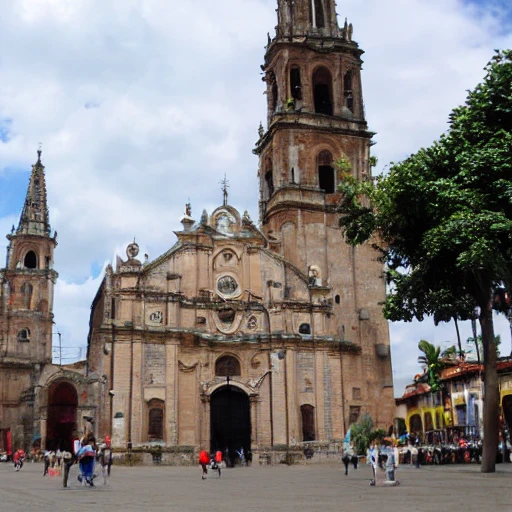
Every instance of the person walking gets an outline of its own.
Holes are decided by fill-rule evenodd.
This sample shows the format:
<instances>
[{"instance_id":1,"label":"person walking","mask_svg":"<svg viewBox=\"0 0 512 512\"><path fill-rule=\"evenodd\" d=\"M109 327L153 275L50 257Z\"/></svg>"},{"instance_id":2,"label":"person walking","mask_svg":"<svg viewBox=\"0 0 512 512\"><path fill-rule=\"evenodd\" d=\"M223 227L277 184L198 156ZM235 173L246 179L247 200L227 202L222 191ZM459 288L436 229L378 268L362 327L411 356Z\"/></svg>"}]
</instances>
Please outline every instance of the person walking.
<instances>
[{"instance_id":1,"label":"person walking","mask_svg":"<svg viewBox=\"0 0 512 512\"><path fill-rule=\"evenodd\" d=\"M378 453L377 445L373 442L371 442L368 449L367 454L367 462L370 466L372 470L373 479L370 481L370 485L374 486L376 485L377 475Z\"/></svg>"},{"instance_id":2,"label":"person walking","mask_svg":"<svg viewBox=\"0 0 512 512\"><path fill-rule=\"evenodd\" d=\"M91 486L94 486L93 480L94 478L94 470L96 451L96 443L93 435L89 434L81 443L82 445L77 454L77 457L81 474L78 475L78 479L81 483L85 478L85 482Z\"/></svg>"},{"instance_id":3,"label":"person walking","mask_svg":"<svg viewBox=\"0 0 512 512\"><path fill-rule=\"evenodd\" d=\"M199 464L201 465L202 469L202 480L205 480L207 477L207 467L210 462L210 457L207 451L205 450L201 450L199 456Z\"/></svg>"},{"instance_id":4,"label":"person walking","mask_svg":"<svg viewBox=\"0 0 512 512\"><path fill-rule=\"evenodd\" d=\"M351 461L354 465L354 469L357 469L357 457L354 452L351 444L346 444L348 445L345 445L342 461L345 467L345 475L348 475L348 468ZM354 457L356 458L356 462L354 464Z\"/></svg>"}]
</instances>

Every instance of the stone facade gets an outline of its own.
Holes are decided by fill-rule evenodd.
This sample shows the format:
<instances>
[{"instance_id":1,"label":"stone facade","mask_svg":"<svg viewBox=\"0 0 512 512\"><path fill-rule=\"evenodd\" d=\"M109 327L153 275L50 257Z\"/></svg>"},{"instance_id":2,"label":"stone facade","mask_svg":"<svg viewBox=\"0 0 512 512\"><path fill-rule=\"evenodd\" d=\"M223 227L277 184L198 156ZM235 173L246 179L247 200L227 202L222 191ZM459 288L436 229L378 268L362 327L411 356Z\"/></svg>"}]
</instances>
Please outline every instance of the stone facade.
<instances>
[{"instance_id":1,"label":"stone facade","mask_svg":"<svg viewBox=\"0 0 512 512\"><path fill-rule=\"evenodd\" d=\"M0 451L8 451L22 447L26 450L49 447L55 449L59 447L69 449L72 437L80 435L88 426L83 416L92 418L98 415L96 408L99 380L94 374L85 375L85 363L81 363L65 366L52 365L53 291L58 274L53 268L53 253L57 243L57 232L51 234L47 204L44 167L41 162L41 151L38 151L38 160L33 166L26 197L18 227L7 236L9 242L6 267L0 271Z\"/></svg>"},{"instance_id":2,"label":"stone facade","mask_svg":"<svg viewBox=\"0 0 512 512\"><path fill-rule=\"evenodd\" d=\"M260 225L229 205L226 185L222 206L195 219L188 204L175 245L154 261L139 261L137 243L129 244L126 257L109 266L92 305L86 363L62 367L51 364L53 286L58 274L51 268L57 235L50 236L43 168L39 158L33 169L20 226L11 233L7 267L1 271L0 347L0 433L9 430L25 448L39 441L42 447L69 447L72 438L91 428L100 438L110 434L115 450L151 451L164 449L167 458L188 460L198 448L226 450L231 458L243 447L265 460L275 459L278 450L301 450L309 443L327 445L342 439L351 423L363 412L371 413L377 427L386 428L393 423L394 408L388 327L379 306L386 295L382 267L370 245L354 248L345 243L338 225L338 184L349 174L360 180L368 179L371 139L364 113L360 75L362 51L352 39L352 25L337 26L333 0L278 0L278 24L275 37L269 40L262 69L267 86L268 112L267 130L262 125L254 152L259 156Z\"/></svg>"},{"instance_id":3,"label":"stone facade","mask_svg":"<svg viewBox=\"0 0 512 512\"><path fill-rule=\"evenodd\" d=\"M194 220L188 204L175 246L154 261L141 264L136 243L129 245L126 260L118 259L114 268L109 266L92 308L88 359L91 371L107 377L110 393L100 397L98 433L112 432L113 447L139 449L157 442L171 449L251 449L256 455L269 448L303 447L305 442L329 443L343 438L350 423L365 411L370 413L378 427L386 428L393 423L394 405L388 327L380 308L386 293L381 264L371 246L348 247L338 227L338 184L348 172L360 180L370 175L369 155L372 133L368 130L364 114L360 73L362 52L352 40L352 27L337 28L332 0L315 1L314 21L310 15L311 1L278 1L278 28L266 51L264 67L268 104L268 130L261 128L255 152L259 157L260 197L260 227L229 205L226 189L223 206Z\"/></svg>"}]
</instances>

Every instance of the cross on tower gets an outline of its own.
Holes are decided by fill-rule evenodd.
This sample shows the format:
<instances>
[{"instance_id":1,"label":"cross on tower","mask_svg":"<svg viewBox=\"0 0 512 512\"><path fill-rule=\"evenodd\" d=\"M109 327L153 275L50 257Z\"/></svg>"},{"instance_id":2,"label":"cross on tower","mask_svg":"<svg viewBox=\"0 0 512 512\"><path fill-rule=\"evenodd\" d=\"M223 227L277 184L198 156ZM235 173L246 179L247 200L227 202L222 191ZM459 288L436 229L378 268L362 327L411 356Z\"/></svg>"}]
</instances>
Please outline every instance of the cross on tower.
<instances>
[{"instance_id":1,"label":"cross on tower","mask_svg":"<svg viewBox=\"0 0 512 512\"><path fill-rule=\"evenodd\" d=\"M222 189L223 195L223 205L226 206L227 206L228 202L228 194L229 182L226 178L226 174L225 173L224 179L219 182L222 186L221 191Z\"/></svg>"}]
</instances>

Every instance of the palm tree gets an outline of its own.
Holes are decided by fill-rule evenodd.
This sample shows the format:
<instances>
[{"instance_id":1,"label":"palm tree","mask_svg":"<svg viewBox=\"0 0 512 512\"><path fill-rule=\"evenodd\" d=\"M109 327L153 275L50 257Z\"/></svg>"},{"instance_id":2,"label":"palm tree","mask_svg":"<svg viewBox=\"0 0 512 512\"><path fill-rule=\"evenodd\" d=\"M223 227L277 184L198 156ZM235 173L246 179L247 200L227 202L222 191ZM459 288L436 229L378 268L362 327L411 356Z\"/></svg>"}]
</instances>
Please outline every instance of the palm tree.
<instances>
[{"instance_id":1,"label":"palm tree","mask_svg":"<svg viewBox=\"0 0 512 512\"><path fill-rule=\"evenodd\" d=\"M440 375L442 370L446 367L446 363L441 359L446 356L451 352L451 348L441 354L441 349L438 345L437 347L425 340L421 340L418 344L418 348L424 354L418 357L418 362L426 367L428 378L428 383L430 386L432 391L437 391L440 387Z\"/></svg>"}]
</instances>

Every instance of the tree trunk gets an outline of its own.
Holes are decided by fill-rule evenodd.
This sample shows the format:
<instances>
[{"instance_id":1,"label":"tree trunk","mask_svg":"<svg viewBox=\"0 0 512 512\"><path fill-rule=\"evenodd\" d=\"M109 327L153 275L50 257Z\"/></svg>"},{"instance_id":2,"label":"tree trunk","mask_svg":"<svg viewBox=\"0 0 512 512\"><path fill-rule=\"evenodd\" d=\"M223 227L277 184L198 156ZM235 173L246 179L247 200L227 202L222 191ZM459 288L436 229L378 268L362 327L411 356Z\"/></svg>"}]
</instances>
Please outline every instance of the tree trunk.
<instances>
[{"instance_id":1,"label":"tree trunk","mask_svg":"<svg viewBox=\"0 0 512 512\"><path fill-rule=\"evenodd\" d=\"M461 361L463 357L462 345L461 344L461 339L458 324L457 316L456 315L452 318L454 318L454 322L455 324L457 337L459 352L459 357Z\"/></svg>"},{"instance_id":2,"label":"tree trunk","mask_svg":"<svg viewBox=\"0 0 512 512\"><path fill-rule=\"evenodd\" d=\"M483 449L481 471L485 473L495 472L496 455L498 443L499 399L499 393L497 367L497 353L493 329L492 308L492 301L490 298L485 306L481 306L480 319L484 357L484 391L483 424L484 430Z\"/></svg>"},{"instance_id":3,"label":"tree trunk","mask_svg":"<svg viewBox=\"0 0 512 512\"><path fill-rule=\"evenodd\" d=\"M477 357L477 362L479 366L481 362L481 360L479 346L477 337L476 322L476 318L472 317L471 321L473 336L473 340L474 340Z\"/></svg>"}]
</instances>

